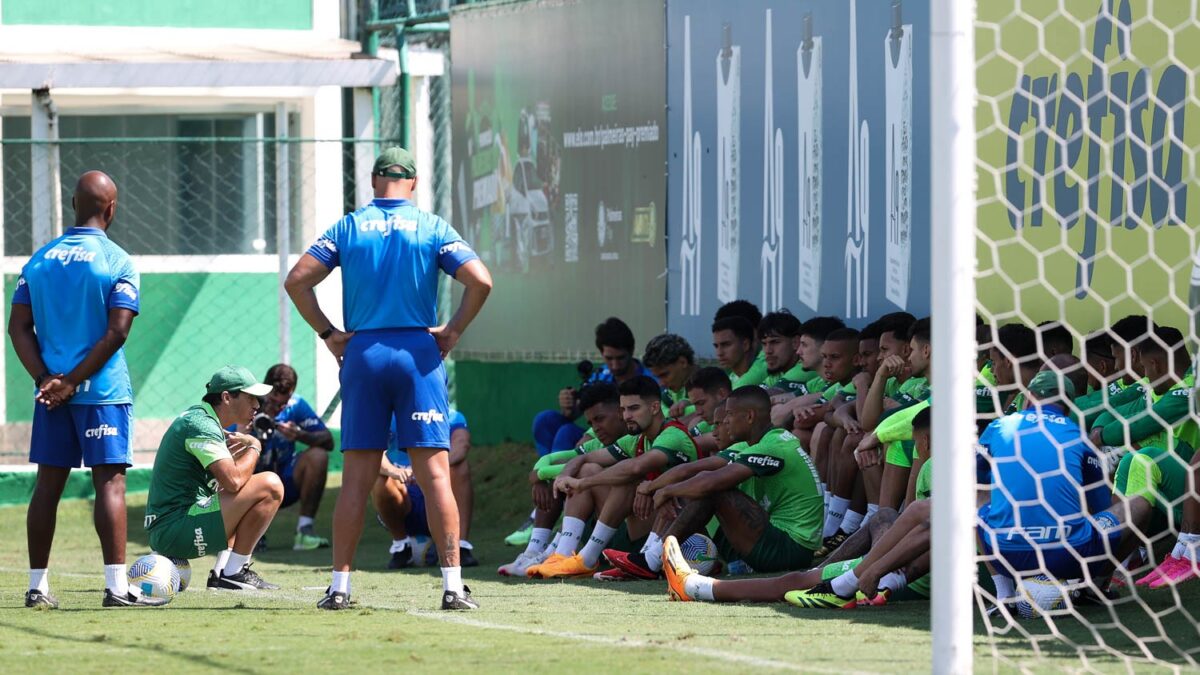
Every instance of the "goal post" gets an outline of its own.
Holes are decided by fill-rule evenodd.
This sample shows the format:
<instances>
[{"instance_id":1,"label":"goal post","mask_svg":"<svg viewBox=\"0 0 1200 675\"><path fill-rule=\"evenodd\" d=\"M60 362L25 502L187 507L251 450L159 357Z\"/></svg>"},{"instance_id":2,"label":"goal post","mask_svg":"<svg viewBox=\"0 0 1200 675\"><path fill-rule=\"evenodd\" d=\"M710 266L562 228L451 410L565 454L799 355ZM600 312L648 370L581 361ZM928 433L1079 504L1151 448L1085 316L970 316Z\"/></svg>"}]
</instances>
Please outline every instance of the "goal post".
<instances>
[{"instance_id":1,"label":"goal post","mask_svg":"<svg viewBox=\"0 0 1200 675\"><path fill-rule=\"evenodd\" d=\"M932 516L932 671L939 675L970 673L973 667L974 505L973 449L975 441L973 383L974 346L976 185L974 0L931 0L930 112L931 204L932 260L940 262L931 268L932 341L937 345L931 385L941 393L932 409L932 435L940 449L933 487L939 503Z\"/></svg>"}]
</instances>

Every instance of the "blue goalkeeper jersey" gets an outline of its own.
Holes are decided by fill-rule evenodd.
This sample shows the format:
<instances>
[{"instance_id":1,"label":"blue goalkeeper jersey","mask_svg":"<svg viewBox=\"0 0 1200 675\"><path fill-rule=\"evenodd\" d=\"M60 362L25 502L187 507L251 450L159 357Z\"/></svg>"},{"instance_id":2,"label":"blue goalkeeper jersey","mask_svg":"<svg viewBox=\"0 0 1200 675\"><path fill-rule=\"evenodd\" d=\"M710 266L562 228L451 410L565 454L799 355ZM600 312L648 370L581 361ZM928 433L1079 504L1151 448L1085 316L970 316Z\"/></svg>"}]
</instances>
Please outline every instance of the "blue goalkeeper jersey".
<instances>
[{"instance_id":1,"label":"blue goalkeeper jersey","mask_svg":"<svg viewBox=\"0 0 1200 675\"><path fill-rule=\"evenodd\" d=\"M345 216L330 228L306 252L331 269L340 266L342 270L344 328L348 331L405 328L425 328L437 325L436 307L439 269L452 277L463 264L479 258L456 231L442 218L419 209L408 200L375 198L372 203Z\"/></svg>"},{"instance_id":2,"label":"blue goalkeeper jersey","mask_svg":"<svg viewBox=\"0 0 1200 675\"><path fill-rule=\"evenodd\" d=\"M1092 528L1084 514L1104 511L1111 504L1110 492L1104 479L1101 459L1087 441L1080 426L1059 406L1045 405L1010 414L991 423L980 438L977 473L980 484L991 485L991 500L980 508L979 515L995 544L1003 549L1029 549L1063 545L1081 545L1090 539Z\"/></svg>"},{"instance_id":3,"label":"blue goalkeeper jersey","mask_svg":"<svg viewBox=\"0 0 1200 675\"><path fill-rule=\"evenodd\" d=\"M11 302L31 306L41 356L50 373L68 373L78 366L107 330L109 310L120 308L139 312L140 280L127 253L108 238L104 230L97 228L73 227L34 253L23 269ZM119 349L100 370L80 384L70 404L120 404L133 402L131 381L123 349Z\"/></svg>"}]
</instances>

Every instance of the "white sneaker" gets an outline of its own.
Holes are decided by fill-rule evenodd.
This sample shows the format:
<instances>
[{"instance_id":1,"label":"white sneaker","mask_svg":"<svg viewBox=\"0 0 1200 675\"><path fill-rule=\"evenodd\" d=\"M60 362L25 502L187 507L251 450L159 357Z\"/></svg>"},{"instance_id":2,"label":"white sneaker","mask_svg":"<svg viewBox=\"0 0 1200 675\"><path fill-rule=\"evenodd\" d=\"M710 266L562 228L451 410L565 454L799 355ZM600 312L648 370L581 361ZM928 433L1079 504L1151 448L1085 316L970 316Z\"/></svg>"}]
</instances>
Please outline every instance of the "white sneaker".
<instances>
[{"instance_id":1,"label":"white sneaker","mask_svg":"<svg viewBox=\"0 0 1200 675\"><path fill-rule=\"evenodd\" d=\"M527 568L540 563L545 559L539 554L534 554L522 552L513 562L499 567L496 572L501 576L516 577L525 577Z\"/></svg>"}]
</instances>

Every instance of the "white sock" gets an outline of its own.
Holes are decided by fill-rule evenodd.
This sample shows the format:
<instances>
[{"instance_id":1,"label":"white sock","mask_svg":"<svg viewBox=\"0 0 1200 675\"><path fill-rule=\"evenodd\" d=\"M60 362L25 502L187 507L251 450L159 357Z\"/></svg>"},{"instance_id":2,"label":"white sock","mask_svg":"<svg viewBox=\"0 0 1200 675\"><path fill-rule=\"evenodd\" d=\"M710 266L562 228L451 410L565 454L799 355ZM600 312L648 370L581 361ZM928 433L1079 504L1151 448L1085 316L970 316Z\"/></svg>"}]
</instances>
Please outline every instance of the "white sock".
<instances>
[{"instance_id":1,"label":"white sock","mask_svg":"<svg viewBox=\"0 0 1200 675\"><path fill-rule=\"evenodd\" d=\"M313 526L315 521L312 517L303 516L299 516L297 524L297 533L305 528Z\"/></svg>"},{"instance_id":2,"label":"white sock","mask_svg":"<svg viewBox=\"0 0 1200 675\"><path fill-rule=\"evenodd\" d=\"M859 530L866 515L853 511L847 511L840 526L841 530L848 535L852 534Z\"/></svg>"},{"instance_id":3,"label":"white sock","mask_svg":"<svg viewBox=\"0 0 1200 675\"><path fill-rule=\"evenodd\" d=\"M440 567L443 580L443 587L444 591L449 591L461 594L464 590L461 574L461 566L456 566L452 567Z\"/></svg>"},{"instance_id":4,"label":"white sock","mask_svg":"<svg viewBox=\"0 0 1200 675\"><path fill-rule=\"evenodd\" d=\"M597 521L589 538L587 543L580 553L582 560L587 567L594 567L598 564L599 558L605 548L611 540L617 529L601 522Z\"/></svg>"},{"instance_id":5,"label":"white sock","mask_svg":"<svg viewBox=\"0 0 1200 675\"><path fill-rule=\"evenodd\" d=\"M997 599L1002 601L1016 596L1015 583L1013 579L1005 575L995 573L992 577L996 590L996 595Z\"/></svg>"},{"instance_id":6,"label":"white sock","mask_svg":"<svg viewBox=\"0 0 1200 675\"><path fill-rule=\"evenodd\" d=\"M823 538L832 536L837 532L841 525L850 503L849 499L832 495L826 514L823 532Z\"/></svg>"},{"instance_id":7,"label":"white sock","mask_svg":"<svg viewBox=\"0 0 1200 675\"><path fill-rule=\"evenodd\" d=\"M460 549L463 549L469 551L473 551L473 546L469 541L464 539L459 539L459 545Z\"/></svg>"},{"instance_id":8,"label":"white sock","mask_svg":"<svg viewBox=\"0 0 1200 675\"><path fill-rule=\"evenodd\" d=\"M820 485L823 496L825 508L828 509L830 501L831 496L827 489L827 485L823 482Z\"/></svg>"},{"instance_id":9,"label":"white sock","mask_svg":"<svg viewBox=\"0 0 1200 675\"><path fill-rule=\"evenodd\" d=\"M663 544L662 540L657 533L651 532L648 536L647 540L641 551L645 558L647 563L647 567L652 571L658 572L662 570Z\"/></svg>"},{"instance_id":10,"label":"white sock","mask_svg":"<svg viewBox=\"0 0 1200 675\"><path fill-rule=\"evenodd\" d=\"M903 570L898 570L887 574L881 578L878 585L880 590L887 589L894 593L898 592L907 586L907 580Z\"/></svg>"},{"instance_id":11,"label":"white sock","mask_svg":"<svg viewBox=\"0 0 1200 675\"><path fill-rule=\"evenodd\" d=\"M1174 557L1191 559L1193 562L1200 561L1200 552L1197 551L1200 546L1200 533L1181 533L1178 537L1176 548L1180 549L1179 554Z\"/></svg>"},{"instance_id":12,"label":"white sock","mask_svg":"<svg viewBox=\"0 0 1200 675\"><path fill-rule=\"evenodd\" d=\"M541 551L542 554L547 554L547 552L555 552L559 543L561 539L561 532L556 531L553 536L548 546Z\"/></svg>"},{"instance_id":13,"label":"white sock","mask_svg":"<svg viewBox=\"0 0 1200 675\"><path fill-rule=\"evenodd\" d=\"M868 503L867 507L867 511L863 520L859 527L865 526L870 520L879 510L879 504L874 504Z\"/></svg>"},{"instance_id":14,"label":"white sock","mask_svg":"<svg viewBox=\"0 0 1200 675\"><path fill-rule=\"evenodd\" d=\"M531 536L524 554L533 555L539 553L545 549L551 537L551 530L548 528L539 528L535 527L532 531Z\"/></svg>"},{"instance_id":15,"label":"white sock","mask_svg":"<svg viewBox=\"0 0 1200 675\"><path fill-rule=\"evenodd\" d=\"M48 573L48 569L29 569L29 590L37 590L44 594L49 594Z\"/></svg>"},{"instance_id":16,"label":"white sock","mask_svg":"<svg viewBox=\"0 0 1200 675\"><path fill-rule=\"evenodd\" d=\"M245 565L250 561L251 555L247 554L245 555L236 553L231 551L226 565L223 572L225 576L231 576L240 572Z\"/></svg>"},{"instance_id":17,"label":"white sock","mask_svg":"<svg viewBox=\"0 0 1200 675\"><path fill-rule=\"evenodd\" d=\"M555 552L560 555L569 557L575 553L578 549L586 524L583 520L573 517L564 517L560 534L560 538Z\"/></svg>"},{"instance_id":18,"label":"white sock","mask_svg":"<svg viewBox=\"0 0 1200 675\"><path fill-rule=\"evenodd\" d=\"M537 508L535 507L530 513L528 517L529 520L531 521L535 519L537 512Z\"/></svg>"},{"instance_id":19,"label":"white sock","mask_svg":"<svg viewBox=\"0 0 1200 675\"><path fill-rule=\"evenodd\" d=\"M845 598L853 598L858 588L858 579L854 570L850 570L831 580L831 585L834 593L840 597Z\"/></svg>"},{"instance_id":20,"label":"white sock","mask_svg":"<svg viewBox=\"0 0 1200 675\"><path fill-rule=\"evenodd\" d=\"M392 544L389 550L389 554L394 553L401 552L407 548L411 547L413 543L413 537L409 536L402 539L393 539Z\"/></svg>"},{"instance_id":21,"label":"white sock","mask_svg":"<svg viewBox=\"0 0 1200 675\"><path fill-rule=\"evenodd\" d=\"M213 571L219 575L225 568L232 550L233 549L226 549L219 552L216 557L216 563L214 564Z\"/></svg>"},{"instance_id":22,"label":"white sock","mask_svg":"<svg viewBox=\"0 0 1200 675\"><path fill-rule=\"evenodd\" d=\"M715 579L698 574L691 574L686 577L684 581L684 592L695 601L714 601L713 590Z\"/></svg>"},{"instance_id":23,"label":"white sock","mask_svg":"<svg viewBox=\"0 0 1200 675\"><path fill-rule=\"evenodd\" d=\"M332 581L330 587L330 592L340 592L349 595L351 587L349 571L341 572L337 571L333 571L332 576Z\"/></svg>"},{"instance_id":24,"label":"white sock","mask_svg":"<svg viewBox=\"0 0 1200 675\"><path fill-rule=\"evenodd\" d=\"M106 588L119 597L125 597L128 593L128 579L126 566L123 564L114 564L110 565L104 565L104 569Z\"/></svg>"}]
</instances>

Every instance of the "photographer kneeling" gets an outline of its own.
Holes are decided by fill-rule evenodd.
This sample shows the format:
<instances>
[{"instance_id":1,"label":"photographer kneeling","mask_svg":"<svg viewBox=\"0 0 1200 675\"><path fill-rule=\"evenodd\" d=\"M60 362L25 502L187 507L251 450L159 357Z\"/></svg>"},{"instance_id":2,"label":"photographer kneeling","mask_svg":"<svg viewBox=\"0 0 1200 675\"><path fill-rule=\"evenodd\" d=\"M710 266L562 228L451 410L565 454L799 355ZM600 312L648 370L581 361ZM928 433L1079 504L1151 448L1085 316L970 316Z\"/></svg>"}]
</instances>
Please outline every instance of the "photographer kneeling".
<instances>
[{"instance_id":1,"label":"photographer kneeling","mask_svg":"<svg viewBox=\"0 0 1200 675\"><path fill-rule=\"evenodd\" d=\"M333 448L332 434L306 400L294 394L298 379L297 372L288 364L275 364L267 372L263 383L273 388L262 402L262 408L249 427L239 427L239 431L254 435L263 443L263 453L255 472L272 471L279 475L285 489L282 509L300 501L299 513L293 550L311 550L330 546L329 539L315 535L314 520L327 482L329 453ZM297 442L309 447L297 452ZM265 535L260 542L260 548L266 548Z\"/></svg>"}]
</instances>

